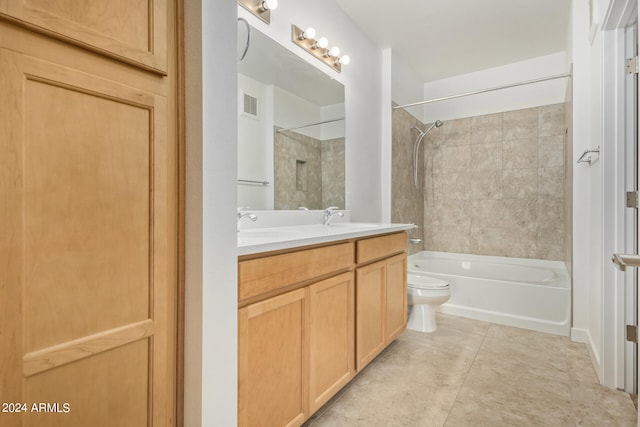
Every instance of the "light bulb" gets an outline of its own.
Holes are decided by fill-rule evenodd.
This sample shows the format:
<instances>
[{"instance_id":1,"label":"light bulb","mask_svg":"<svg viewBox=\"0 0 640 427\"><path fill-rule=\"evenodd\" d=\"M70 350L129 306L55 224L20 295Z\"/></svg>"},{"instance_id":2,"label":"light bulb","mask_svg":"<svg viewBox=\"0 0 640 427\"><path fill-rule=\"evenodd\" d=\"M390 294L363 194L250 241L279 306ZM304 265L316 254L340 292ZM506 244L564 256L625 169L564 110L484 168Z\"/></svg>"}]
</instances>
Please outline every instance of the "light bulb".
<instances>
[{"instance_id":1,"label":"light bulb","mask_svg":"<svg viewBox=\"0 0 640 427\"><path fill-rule=\"evenodd\" d=\"M350 57L347 55L343 55L339 60L338 62L342 65L348 65L350 62Z\"/></svg>"},{"instance_id":2,"label":"light bulb","mask_svg":"<svg viewBox=\"0 0 640 427\"><path fill-rule=\"evenodd\" d=\"M326 37L322 37L315 43L314 48L319 48L326 49L329 43L327 38Z\"/></svg>"},{"instance_id":3,"label":"light bulb","mask_svg":"<svg viewBox=\"0 0 640 427\"><path fill-rule=\"evenodd\" d=\"M262 11L273 10L275 10L278 6L278 1L276 0L264 0L263 2L262 0L261 7Z\"/></svg>"},{"instance_id":4,"label":"light bulb","mask_svg":"<svg viewBox=\"0 0 640 427\"><path fill-rule=\"evenodd\" d=\"M309 27L301 34L299 38L302 40L309 39L314 39L316 35L316 31L314 28L310 27Z\"/></svg>"},{"instance_id":5,"label":"light bulb","mask_svg":"<svg viewBox=\"0 0 640 427\"><path fill-rule=\"evenodd\" d=\"M331 57L338 57L340 53L340 51L339 47L335 46L334 45L327 53L327 55Z\"/></svg>"}]
</instances>

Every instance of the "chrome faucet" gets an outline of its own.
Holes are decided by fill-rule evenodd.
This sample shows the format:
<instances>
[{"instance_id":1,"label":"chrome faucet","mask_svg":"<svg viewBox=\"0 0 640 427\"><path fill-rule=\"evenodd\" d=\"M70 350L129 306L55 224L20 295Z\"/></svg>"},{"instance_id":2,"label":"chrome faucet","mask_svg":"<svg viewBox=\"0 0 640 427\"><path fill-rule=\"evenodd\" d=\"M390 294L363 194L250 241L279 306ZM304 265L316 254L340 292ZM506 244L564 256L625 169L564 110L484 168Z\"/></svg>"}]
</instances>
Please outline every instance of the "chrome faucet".
<instances>
[{"instance_id":1,"label":"chrome faucet","mask_svg":"<svg viewBox=\"0 0 640 427\"><path fill-rule=\"evenodd\" d=\"M339 217L344 217L344 213L343 212L339 212L337 211L338 207L332 206L334 207L329 207L324 210L323 221L323 225L325 226L329 226L334 215L341 216Z\"/></svg>"},{"instance_id":2,"label":"chrome faucet","mask_svg":"<svg viewBox=\"0 0 640 427\"><path fill-rule=\"evenodd\" d=\"M247 218L254 222L259 218L255 214L247 212L242 212L243 208L238 208L237 211L237 232L241 231L240 230L240 223L243 218Z\"/></svg>"}]
</instances>

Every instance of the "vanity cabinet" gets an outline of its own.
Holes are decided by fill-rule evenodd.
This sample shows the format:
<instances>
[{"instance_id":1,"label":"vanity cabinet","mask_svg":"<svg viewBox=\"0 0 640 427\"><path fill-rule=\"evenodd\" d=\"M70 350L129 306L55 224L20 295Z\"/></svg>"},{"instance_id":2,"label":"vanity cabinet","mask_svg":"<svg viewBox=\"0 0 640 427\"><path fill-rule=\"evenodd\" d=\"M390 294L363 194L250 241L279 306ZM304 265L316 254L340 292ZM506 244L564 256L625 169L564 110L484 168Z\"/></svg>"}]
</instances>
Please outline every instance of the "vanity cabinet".
<instances>
[{"instance_id":1,"label":"vanity cabinet","mask_svg":"<svg viewBox=\"0 0 640 427\"><path fill-rule=\"evenodd\" d=\"M357 241L357 261L359 266L356 270L356 366L358 372L369 363L392 341L406 328L407 318L406 257L406 233L401 233Z\"/></svg>"},{"instance_id":2,"label":"vanity cabinet","mask_svg":"<svg viewBox=\"0 0 640 427\"><path fill-rule=\"evenodd\" d=\"M406 327L406 233L402 232L368 239L353 239L310 248L241 257L238 266L239 285L238 340L239 345L238 420L240 426L297 426L305 421L353 378L356 372L368 363Z\"/></svg>"},{"instance_id":3,"label":"vanity cabinet","mask_svg":"<svg viewBox=\"0 0 640 427\"><path fill-rule=\"evenodd\" d=\"M239 426L294 426L302 424L311 414L325 403L355 376L354 351L354 284L353 275L354 243L349 242L241 261L239 265L239 380Z\"/></svg>"}]
</instances>

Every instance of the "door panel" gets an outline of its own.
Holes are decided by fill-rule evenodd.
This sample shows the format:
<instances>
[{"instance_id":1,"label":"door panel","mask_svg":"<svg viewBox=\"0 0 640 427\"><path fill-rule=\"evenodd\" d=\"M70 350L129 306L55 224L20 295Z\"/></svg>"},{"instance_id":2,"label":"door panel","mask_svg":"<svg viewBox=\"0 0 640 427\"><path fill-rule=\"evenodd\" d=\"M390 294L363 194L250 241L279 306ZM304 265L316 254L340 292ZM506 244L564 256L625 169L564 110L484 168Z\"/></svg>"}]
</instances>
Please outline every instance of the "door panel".
<instances>
[{"instance_id":1,"label":"door panel","mask_svg":"<svg viewBox=\"0 0 640 427\"><path fill-rule=\"evenodd\" d=\"M106 425L119 426L149 426L151 403L147 393L152 382L149 377L148 362L150 355L150 340L147 338L119 348L115 351L107 351L90 358L36 375L27 378L24 383L24 394L28 402L49 402L70 403L69 412L55 413L31 413L25 425L36 427L45 426L54 427ZM103 420L101 425L97 420ZM91 411L84 410L91 407Z\"/></svg>"},{"instance_id":2,"label":"door panel","mask_svg":"<svg viewBox=\"0 0 640 427\"><path fill-rule=\"evenodd\" d=\"M98 426L163 424L171 415L172 402L168 402L173 345L169 322L169 300L173 292L167 279L170 266L168 201L167 105L164 97L0 48L0 91L5 99L0 105L0 222L5 225L0 232L0 260L9 260L0 267L0 346L1 402L67 402L71 411L66 414L33 414L2 419L3 425L87 425Z\"/></svg>"},{"instance_id":3,"label":"door panel","mask_svg":"<svg viewBox=\"0 0 640 427\"><path fill-rule=\"evenodd\" d=\"M239 378L238 393L238 426L286 426L300 425L307 415L305 359L308 351L307 336L304 330L307 314L305 289L300 289L241 308L238 313L238 356L239 360L238 373Z\"/></svg>"},{"instance_id":4,"label":"door panel","mask_svg":"<svg viewBox=\"0 0 640 427\"><path fill-rule=\"evenodd\" d=\"M353 273L345 273L340 275L314 284L309 287L309 324L308 333L310 342L309 383L310 406L309 413L313 413L323 405L345 385L351 380L355 373L354 360L354 288Z\"/></svg>"},{"instance_id":5,"label":"door panel","mask_svg":"<svg viewBox=\"0 0 640 427\"><path fill-rule=\"evenodd\" d=\"M387 260L386 304L386 343L391 342L405 330L407 322L407 289L406 285L407 279L407 258L406 254L402 254L393 257Z\"/></svg>"},{"instance_id":6,"label":"door panel","mask_svg":"<svg viewBox=\"0 0 640 427\"><path fill-rule=\"evenodd\" d=\"M132 62L145 67L163 72L167 72L167 44L166 40L167 18L167 0L5 0L0 2L0 12L26 23L49 34L116 57L127 62Z\"/></svg>"},{"instance_id":7,"label":"door panel","mask_svg":"<svg viewBox=\"0 0 640 427\"><path fill-rule=\"evenodd\" d=\"M149 109L60 86L60 82L40 82L26 77L24 100L24 124L26 131L24 150L24 178L25 294L24 298L26 351L32 351L149 318L149 294L151 270L150 247L150 188ZM110 316L105 316L102 307L107 307ZM130 304L117 304L126 299Z\"/></svg>"},{"instance_id":8,"label":"door panel","mask_svg":"<svg viewBox=\"0 0 640 427\"><path fill-rule=\"evenodd\" d=\"M385 260L356 269L356 367L358 372L365 367L385 347L385 317L387 265Z\"/></svg>"}]
</instances>

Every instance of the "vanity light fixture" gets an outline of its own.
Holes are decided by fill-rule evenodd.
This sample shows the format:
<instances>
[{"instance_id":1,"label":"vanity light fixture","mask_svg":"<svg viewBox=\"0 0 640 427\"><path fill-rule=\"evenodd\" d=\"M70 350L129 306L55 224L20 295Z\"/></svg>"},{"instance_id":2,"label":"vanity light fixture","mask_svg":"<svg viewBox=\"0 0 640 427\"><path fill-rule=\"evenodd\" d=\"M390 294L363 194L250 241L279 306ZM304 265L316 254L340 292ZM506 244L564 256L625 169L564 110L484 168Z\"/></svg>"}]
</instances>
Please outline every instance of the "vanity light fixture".
<instances>
[{"instance_id":1,"label":"vanity light fixture","mask_svg":"<svg viewBox=\"0 0 640 427\"><path fill-rule=\"evenodd\" d=\"M325 36L315 40L315 30L310 27L304 30L292 24L292 41L306 51L336 71L341 72L342 65L347 65L350 61L349 55L344 55L340 58L340 50L336 45L328 50L329 42Z\"/></svg>"},{"instance_id":2,"label":"vanity light fixture","mask_svg":"<svg viewBox=\"0 0 640 427\"><path fill-rule=\"evenodd\" d=\"M260 10L264 12L268 10L274 10L276 9L278 5L278 1L276 0L265 0L261 2L260 6Z\"/></svg>"},{"instance_id":3,"label":"vanity light fixture","mask_svg":"<svg viewBox=\"0 0 640 427\"><path fill-rule=\"evenodd\" d=\"M321 49L325 49L328 47L329 43L327 38L326 37L322 37L316 41L311 47L312 49L316 49L320 48Z\"/></svg>"},{"instance_id":4,"label":"vanity light fixture","mask_svg":"<svg viewBox=\"0 0 640 427\"><path fill-rule=\"evenodd\" d=\"M270 12L276 9L278 5L278 0L238 0L238 4L239 4L243 7L269 25L270 21Z\"/></svg>"},{"instance_id":5,"label":"vanity light fixture","mask_svg":"<svg viewBox=\"0 0 640 427\"><path fill-rule=\"evenodd\" d=\"M337 61L342 65L348 65L350 62L350 58L348 55L344 55Z\"/></svg>"},{"instance_id":6,"label":"vanity light fixture","mask_svg":"<svg viewBox=\"0 0 640 427\"><path fill-rule=\"evenodd\" d=\"M305 30L302 33L299 37L300 40L310 39L314 39L316 35L316 30L312 27L310 27Z\"/></svg>"},{"instance_id":7,"label":"vanity light fixture","mask_svg":"<svg viewBox=\"0 0 640 427\"><path fill-rule=\"evenodd\" d=\"M326 52L326 56L329 57L339 57L340 53L340 49L338 46L334 46Z\"/></svg>"}]
</instances>

